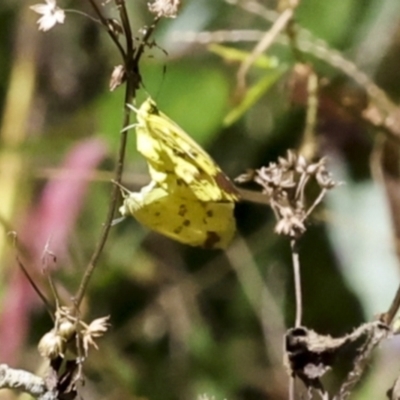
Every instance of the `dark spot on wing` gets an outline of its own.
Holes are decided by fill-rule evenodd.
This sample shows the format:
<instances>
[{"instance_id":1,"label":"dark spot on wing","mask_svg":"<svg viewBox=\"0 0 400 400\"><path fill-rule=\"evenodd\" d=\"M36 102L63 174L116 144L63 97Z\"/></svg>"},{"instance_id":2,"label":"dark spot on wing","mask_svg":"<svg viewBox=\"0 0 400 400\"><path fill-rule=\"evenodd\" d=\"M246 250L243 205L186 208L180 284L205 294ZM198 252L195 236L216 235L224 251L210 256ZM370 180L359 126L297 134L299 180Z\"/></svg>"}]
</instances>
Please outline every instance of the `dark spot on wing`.
<instances>
[{"instance_id":1,"label":"dark spot on wing","mask_svg":"<svg viewBox=\"0 0 400 400\"><path fill-rule=\"evenodd\" d=\"M190 226L191 223L190 220L184 220L183 225L186 227Z\"/></svg>"},{"instance_id":2,"label":"dark spot on wing","mask_svg":"<svg viewBox=\"0 0 400 400\"><path fill-rule=\"evenodd\" d=\"M214 214L212 210L208 210L206 214L207 216L211 218L211 216L212 218Z\"/></svg>"},{"instance_id":3,"label":"dark spot on wing","mask_svg":"<svg viewBox=\"0 0 400 400\"><path fill-rule=\"evenodd\" d=\"M186 205L182 204L179 207L178 215L183 217L184 216L185 216L187 212L187 208Z\"/></svg>"},{"instance_id":4,"label":"dark spot on wing","mask_svg":"<svg viewBox=\"0 0 400 400\"><path fill-rule=\"evenodd\" d=\"M208 248L209 249L214 248L217 243L220 242L221 238L216 232L211 231L207 231L207 237L204 243L204 248Z\"/></svg>"},{"instance_id":5,"label":"dark spot on wing","mask_svg":"<svg viewBox=\"0 0 400 400\"><path fill-rule=\"evenodd\" d=\"M184 158L185 156L185 155L181 150L174 148L172 150L174 155L178 157Z\"/></svg>"},{"instance_id":6,"label":"dark spot on wing","mask_svg":"<svg viewBox=\"0 0 400 400\"><path fill-rule=\"evenodd\" d=\"M180 234L182 231L182 226L181 226L177 228L175 228L173 232L176 234Z\"/></svg>"},{"instance_id":7,"label":"dark spot on wing","mask_svg":"<svg viewBox=\"0 0 400 400\"><path fill-rule=\"evenodd\" d=\"M154 215L157 217L161 216L160 215L160 212L156 212Z\"/></svg>"}]
</instances>

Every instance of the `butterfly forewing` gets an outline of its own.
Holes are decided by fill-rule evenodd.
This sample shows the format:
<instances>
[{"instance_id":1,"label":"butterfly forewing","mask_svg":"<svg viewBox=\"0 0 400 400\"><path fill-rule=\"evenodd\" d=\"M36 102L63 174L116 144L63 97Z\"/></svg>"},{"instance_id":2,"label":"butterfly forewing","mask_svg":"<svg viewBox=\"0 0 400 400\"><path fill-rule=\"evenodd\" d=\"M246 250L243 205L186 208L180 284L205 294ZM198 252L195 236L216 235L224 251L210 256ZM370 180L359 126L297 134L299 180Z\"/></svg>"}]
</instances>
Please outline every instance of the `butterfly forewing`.
<instances>
[{"instance_id":1,"label":"butterfly forewing","mask_svg":"<svg viewBox=\"0 0 400 400\"><path fill-rule=\"evenodd\" d=\"M238 199L238 194L234 186L229 179L207 153L184 131L175 123L157 109L154 103L149 98L140 108L138 115L139 129L142 125L145 131L152 136L153 141L158 143L157 150L165 156L167 155L170 160L164 164L174 165L174 169L177 175L193 188L200 200L205 201L211 200L216 201L234 201ZM138 142L138 150L146 156L143 151L143 147ZM221 181L225 186L220 187ZM159 154L159 158L163 157Z\"/></svg>"}]
</instances>

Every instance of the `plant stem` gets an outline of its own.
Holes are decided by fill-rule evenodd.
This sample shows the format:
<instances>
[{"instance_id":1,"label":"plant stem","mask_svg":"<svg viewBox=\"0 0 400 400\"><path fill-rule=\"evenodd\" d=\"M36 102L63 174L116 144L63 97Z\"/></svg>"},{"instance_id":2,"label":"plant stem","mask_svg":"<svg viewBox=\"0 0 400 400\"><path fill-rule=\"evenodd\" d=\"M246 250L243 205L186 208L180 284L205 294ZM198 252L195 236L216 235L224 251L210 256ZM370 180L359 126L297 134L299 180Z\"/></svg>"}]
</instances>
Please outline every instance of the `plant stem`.
<instances>
[{"instance_id":1,"label":"plant stem","mask_svg":"<svg viewBox=\"0 0 400 400\"><path fill-rule=\"evenodd\" d=\"M293 268L294 276L295 296L296 302L296 309L295 322L294 326L297 327L301 326L302 322L302 295L301 282L300 265L298 247L297 239L292 238L290 242L292 257ZM289 400L295 400L295 376L291 374L289 381Z\"/></svg>"},{"instance_id":2,"label":"plant stem","mask_svg":"<svg viewBox=\"0 0 400 400\"><path fill-rule=\"evenodd\" d=\"M109 206L105 222L99 240L86 269L74 300L76 307L79 308L91 277L106 243L120 195L120 187L124 164L128 131L126 128L130 125L130 110L126 105L131 103L141 82L141 78L139 70L139 63L149 39L153 32L159 19L157 17L146 31L140 43L134 49L134 43L132 39L132 32L128 15L126 9L124 0L116 0L126 40L126 51L123 50L113 31L109 27L106 19L103 17L94 0L89 0L95 9L102 22L106 27L108 32L120 50L123 57L125 69L127 77L126 81L124 105L125 105L122 129L120 133L120 140L118 156L115 170Z\"/></svg>"},{"instance_id":3,"label":"plant stem","mask_svg":"<svg viewBox=\"0 0 400 400\"><path fill-rule=\"evenodd\" d=\"M388 311L381 316L380 320L386 324L390 326L393 321L393 320L397 313L400 307L400 285L397 290L394 298L390 306Z\"/></svg>"},{"instance_id":4,"label":"plant stem","mask_svg":"<svg viewBox=\"0 0 400 400\"><path fill-rule=\"evenodd\" d=\"M103 224L103 228L99 240L87 267L75 298L76 307L78 308L82 300L91 277L106 243L113 219L120 193L119 185L115 184L112 186L111 197L105 223ZM121 181L124 163L128 131L121 130L120 142L119 146L118 159L115 170L115 182L119 184ZM130 80L128 79L126 86L125 97L127 103L132 101L131 88ZM130 112L128 108L125 108L124 112L123 125L124 128L128 126L130 122Z\"/></svg>"},{"instance_id":5,"label":"plant stem","mask_svg":"<svg viewBox=\"0 0 400 400\"><path fill-rule=\"evenodd\" d=\"M112 185L111 195L106 219L98 242L90 260L86 268L78 290L74 300L77 308L79 308L91 277L106 243L120 195L120 190L118 186L121 182L124 164L128 132L125 128L130 124L130 109L125 106L122 127L120 134L120 139L118 155L114 176L114 181L118 184ZM139 69L138 65L139 59L132 60L133 49L133 45L129 20L127 15L124 1L118 0L117 2L123 24L125 34L130 36L126 38L127 46L127 51L125 52L116 38L114 34L109 28L107 21L102 15L94 0L89 0L95 9L101 20L106 27L108 32L120 50L123 57L126 71L128 71L125 89L125 93L124 104L131 104L134 97L140 81ZM144 46L143 42L140 47ZM129 72L134 71L134 73Z\"/></svg>"},{"instance_id":6,"label":"plant stem","mask_svg":"<svg viewBox=\"0 0 400 400\"><path fill-rule=\"evenodd\" d=\"M291 245L292 258L294 275L294 282L295 290L296 306L295 327L301 326L302 316L302 296L301 281L300 266L298 248L296 239L291 239L290 245Z\"/></svg>"},{"instance_id":7,"label":"plant stem","mask_svg":"<svg viewBox=\"0 0 400 400\"><path fill-rule=\"evenodd\" d=\"M120 52L123 59L125 60L126 58L126 53L120 43L115 33L111 28L110 23L109 25L108 21L101 12L95 0L89 0L90 3L100 20L103 26L106 28L107 32L114 43L117 47Z\"/></svg>"}]
</instances>

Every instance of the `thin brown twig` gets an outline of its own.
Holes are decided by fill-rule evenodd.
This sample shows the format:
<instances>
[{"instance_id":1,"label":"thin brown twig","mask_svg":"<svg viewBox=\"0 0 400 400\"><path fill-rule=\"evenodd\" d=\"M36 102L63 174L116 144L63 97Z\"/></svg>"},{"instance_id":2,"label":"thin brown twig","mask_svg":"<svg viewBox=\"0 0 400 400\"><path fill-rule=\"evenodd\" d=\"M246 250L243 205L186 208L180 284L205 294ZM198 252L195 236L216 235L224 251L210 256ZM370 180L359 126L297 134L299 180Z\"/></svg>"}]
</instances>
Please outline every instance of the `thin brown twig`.
<instances>
[{"instance_id":1,"label":"thin brown twig","mask_svg":"<svg viewBox=\"0 0 400 400\"><path fill-rule=\"evenodd\" d=\"M304 58L303 54L299 51L297 43L298 41L297 29L297 25L293 17L288 21L286 28L286 34L288 38L290 48L296 61L300 63L304 63ZM294 9L298 7L300 1L298 0L293 0L290 5L290 7Z\"/></svg>"},{"instance_id":2,"label":"thin brown twig","mask_svg":"<svg viewBox=\"0 0 400 400\"><path fill-rule=\"evenodd\" d=\"M290 376L289 383L289 400L295 400L295 378L294 376Z\"/></svg>"},{"instance_id":3,"label":"thin brown twig","mask_svg":"<svg viewBox=\"0 0 400 400\"><path fill-rule=\"evenodd\" d=\"M117 47L123 59L126 59L126 53L119 41L118 38L113 29L111 29L111 25L108 22L108 21L101 12L95 0L89 0L89 1L100 20L103 26L106 28L107 32L114 43Z\"/></svg>"},{"instance_id":4,"label":"thin brown twig","mask_svg":"<svg viewBox=\"0 0 400 400\"><path fill-rule=\"evenodd\" d=\"M127 14L125 4L125 0L116 0L116 4L119 10L121 20L124 31L126 42L126 51L127 59L130 60L132 59L133 48L133 44L132 33L130 25L129 18Z\"/></svg>"},{"instance_id":5,"label":"thin brown twig","mask_svg":"<svg viewBox=\"0 0 400 400\"><path fill-rule=\"evenodd\" d=\"M147 44L148 40L154 31L158 22L159 22L160 18L156 17L153 21L153 22L146 31L139 46L137 46L136 50L133 55L133 60L137 63L138 63L143 54L145 47Z\"/></svg>"},{"instance_id":6,"label":"thin brown twig","mask_svg":"<svg viewBox=\"0 0 400 400\"><path fill-rule=\"evenodd\" d=\"M321 203L328 191L325 187L324 189L322 189L320 193L312 205L307 212L304 218L304 220L306 220L320 203Z\"/></svg>"},{"instance_id":7,"label":"thin brown twig","mask_svg":"<svg viewBox=\"0 0 400 400\"><path fill-rule=\"evenodd\" d=\"M299 152L301 154L308 160L312 160L315 155L317 151L316 128L317 124L318 112L318 77L312 68L307 81L307 103L306 120L305 127Z\"/></svg>"},{"instance_id":8,"label":"thin brown twig","mask_svg":"<svg viewBox=\"0 0 400 400\"><path fill-rule=\"evenodd\" d=\"M120 194L119 189L117 185L113 185L111 191L111 197L105 222L98 242L83 276L81 283L75 297L74 302L78 309L82 300L90 280L107 240L114 216ZM120 141L114 180L119 183L121 183L127 142L127 132L124 128L130 125L130 110L125 106L123 120L122 128L120 135ZM137 86L137 75L128 73L125 89L125 104L130 104L134 96ZM125 32L131 32L129 21L127 17L124 2L119 2L119 8L124 27ZM127 53L123 52L125 67L130 70L132 60L127 57L133 53L133 49L127 49ZM127 39L127 44L133 41ZM90 0L92 4L95 1ZM139 70L136 64L137 71Z\"/></svg>"},{"instance_id":9,"label":"thin brown twig","mask_svg":"<svg viewBox=\"0 0 400 400\"><path fill-rule=\"evenodd\" d=\"M358 354L353 363L353 368L348 374L346 380L342 383L337 396L335 396L333 400L346 400L353 392L354 387L358 384L366 369L370 362L371 356L373 351L379 343L389 335L389 330L379 322L375 322L365 326L370 328L370 332L367 332L367 337L365 342L359 350L358 348ZM364 325L359 328L363 329Z\"/></svg>"},{"instance_id":10,"label":"thin brown twig","mask_svg":"<svg viewBox=\"0 0 400 400\"><path fill-rule=\"evenodd\" d=\"M383 322L388 325L391 325L394 319L400 308L400 286L399 286L387 312L382 315L380 319Z\"/></svg>"},{"instance_id":11,"label":"thin brown twig","mask_svg":"<svg viewBox=\"0 0 400 400\"><path fill-rule=\"evenodd\" d=\"M283 11L278 18L264 36L258 43L255 47L250 55L244 60L239 69L237 74L238 88L240 92L245 88L246 84L246 76L251 66L259 56L269 48L275 40L278 35L286 28L289 21L293 18L294 10L296 8L291 7Z\"/></svg>"},{"instance_id":12,"label":"thin brown twig","mask_svg":"<svg viewBox=\"0 0 400 400\"><path fill-rule=\"evenodd\" d=\"M54 314L54 306L50 304L49 300L46 297L35 282L17 255L16 259L19 266L25 277L28 281L36 293L43 302L52 319L54 319L53 312Z\"/></svg>"},{"instance_id":13,"label":"thin brown twig","mask_svg":"<svg viewBox=\"0 0 400 400\"><path fill-rule=\"evenodd\" d=\"M370 158L370 167L374 181L375 181L382 185L385 185L385 179L383 169L382 160L386 142L389 139L385 136L381 134L376 136L374 146ZM390 326L393 322L394 319L400 308L400 285L399 285L387 311L381 314L379 319L384 323ZM392 233L394 242L397 242L396 232ZM396 244L397 255L399 256L399 253Z\"/></svg>"},{"instance_id":14,"label":"thin brown twig","mask_svg":"<svg viewBox=\"0 0 400 400\"><path fill-rule=\"evenodd\" d=\"M105 223L104 223L100 238L88 265L86 269L79 288L75 298L75 302L78 308L79 307L91 277L106 243L113 219L120 193L118 185L112 185L111 197ZM120 138L120 142L117 162L115 172L115 181L119 183L121 182L127 141L127 131L122 130ZM125 98L127 103L130 103L132 99L131 81L129 78L126 85ZM128 126L130 122L130 111L126 107L124 111L123 126L124 128Z\"/></svg>"},{"instance_id":15,"label":"thin brown twig","mask_svg":"<svg viewBox=\"0 0 400 400\"><path fill-rule=\"evenodd\" d=\"M74 302L78 308L82 300L90 280L107 240L114 216L120 194L119 186L122 180L122 176L124 164L128 131L126 127L130 125L130 109L125 106L118 155L113 182L117 183L112 186L111 195L107 216L99 240L82 278L79 288L75 297ZM124 105L131 104L136 92L141 82L139 70L139 63L149 39L153 32L159 19L156 17L151 25L146 31L140 43L134 49L134 44L132 38L132 32L124 1L120 0L116 0L119 10L122 23L126 38L127 49L124 58L125 69L127 72Z\"/></svg>"}]
</instances>

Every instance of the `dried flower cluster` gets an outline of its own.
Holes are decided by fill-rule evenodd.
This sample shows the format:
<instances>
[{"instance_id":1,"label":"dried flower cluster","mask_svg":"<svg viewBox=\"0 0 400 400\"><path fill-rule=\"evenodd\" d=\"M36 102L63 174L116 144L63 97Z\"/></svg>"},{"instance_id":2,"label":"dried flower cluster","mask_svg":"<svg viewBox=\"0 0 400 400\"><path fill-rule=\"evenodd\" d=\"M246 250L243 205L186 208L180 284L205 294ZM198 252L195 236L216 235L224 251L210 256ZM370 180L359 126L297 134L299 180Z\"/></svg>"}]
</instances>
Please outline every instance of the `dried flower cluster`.
<instances>
[{"instance_id":1,"label":"dried flower cluster","mask_svg":"<svg viewBox=\"0 0 400 400\"><path fill-rule=\"evenodd\" d=\"M326 159L323 158L316 162L308 162L304 157L289 150L287 154L286 158L280 157L277 163L272 163L268 166L255 170L249 171L236 179L236 182L242 183L252 181L263 187L263 193L268 197L270 205L274 212L278 222L275 228L276 233L286 235L295 238L303 234L306 230L305 221L310 214L321 201L329 189L331 189L337 185L326 168ZM319 194L311 201L307 199L305 194L307 186L312 182L316 182L320 189Z\"/></svg>"},{"instance_id":2,"label":"dried flower cluster","mask_svg":"<svg viewBox=\"0 0 400 400\"><path fill-rule=\"evenodd\" d=\"M55 314L55 324L53 329L45 334L40 341L38 347L39 352L42 357L52 360L58 357L64 358L67 350L71 350L75 354L81 352L80 356L86 359L90 346L98 349L94 339L100 337L107 331L109 325L108 321L109 317L105 317L99 318L93 321L88 325L74 315L73 310L67 307L60 307Z\"/></svg>"},{"instance_id":3,"label":"dried flower cluster","mask_svg":"<svg viewBox=\"0 0 400 400\"><path fill-rule=\"evenodd\" d=\"M176 17L182 2L180 1L182 0L156 0L152 3L148 4L149 11L157 16L157 18L162 18L160 17L169 18L174 18Z\"/></svg>"}]
</instances>

